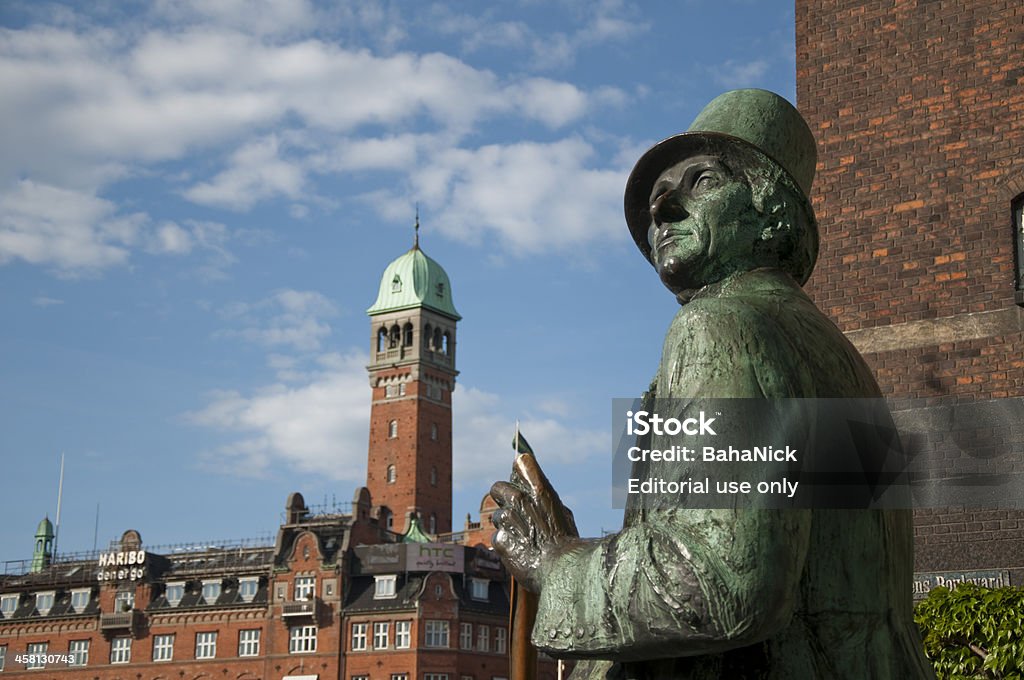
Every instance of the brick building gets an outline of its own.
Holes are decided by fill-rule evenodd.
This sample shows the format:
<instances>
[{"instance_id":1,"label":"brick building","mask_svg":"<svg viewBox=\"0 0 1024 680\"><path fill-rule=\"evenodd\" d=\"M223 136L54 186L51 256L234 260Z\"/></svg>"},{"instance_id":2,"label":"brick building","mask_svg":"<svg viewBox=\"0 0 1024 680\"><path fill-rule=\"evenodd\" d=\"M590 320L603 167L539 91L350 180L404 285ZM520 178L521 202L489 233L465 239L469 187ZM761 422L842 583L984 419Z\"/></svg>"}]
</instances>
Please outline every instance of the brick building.
<instances>
[{"instance_id":1,"label":"brick building","mask_svg":"<svg viewBox=\"0 0 1024 680\"><path fill-rule=\"evenodd\" d=\"M33 560L6 563L0 577L0 671L4 676L88 680L166 680L210 678L240 680L504 680L508 673L508 589L506 573L489 545L493 500L483 498L480 522L467 520L461 532L451 532L452 429L451 392L455 386L455 333L457 320L447 273L416 246L388 265L370 313L372 333L370 375L372 398L367 486L356 490L351 504L342 509L311 510L297 492L289 496L275 542L184 549L147 547L133 529L101 554L52 556L53 528L47 518L38 525ZM543 661L540 678L554 679L553 661Z\"/></svg>"},{"instance_id":2,"label":"brick building","mask_svg":"<svg viewBox=\"0 0 1024 680\"><path fill-rule=\"evenodd\" d=\"M1024 67L1019 54L1024 41L1024 6L1012 0L796 0L797 102L818 141L818 170L812 198L823 236L818 266L807 288L819 306L839 324L874 369L902 427L912 431L916 422L951 422L958 450L932 472L948 481L970 468L987 476L994 488L1022 471L1018 422L1024 396L1024 154ZM992 584L1024 584L1024 515L1011 509L966 504L918 510L915 520L917 595L943 579L971 578ZM971 425L975 414L1005 414L987 429ZM1020 498L1004 499L1020 508Z\"/></svg>"}]
</instances>

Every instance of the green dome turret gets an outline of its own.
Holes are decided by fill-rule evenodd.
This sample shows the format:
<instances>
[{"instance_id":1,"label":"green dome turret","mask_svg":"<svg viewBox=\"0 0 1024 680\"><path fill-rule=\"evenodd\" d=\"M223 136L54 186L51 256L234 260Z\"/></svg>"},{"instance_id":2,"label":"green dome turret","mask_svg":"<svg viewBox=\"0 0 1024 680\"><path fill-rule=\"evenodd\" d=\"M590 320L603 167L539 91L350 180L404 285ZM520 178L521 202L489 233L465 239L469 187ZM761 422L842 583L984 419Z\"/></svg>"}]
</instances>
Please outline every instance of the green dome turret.
<instances>
[{"instance_id":1,"label":"green dome turret","mask_svg":"<svg viewBox=\"0 0 1024 680\"><path fill-rule=\"evenodd\" d=\"M390 263L382 276L377 299L367 312L371 316L383 313L418 307L426 307L457 321L462 318L454 308L448 275L438 263L424 254L417 244L411 249Z\"/></svg>"}]
</instances>

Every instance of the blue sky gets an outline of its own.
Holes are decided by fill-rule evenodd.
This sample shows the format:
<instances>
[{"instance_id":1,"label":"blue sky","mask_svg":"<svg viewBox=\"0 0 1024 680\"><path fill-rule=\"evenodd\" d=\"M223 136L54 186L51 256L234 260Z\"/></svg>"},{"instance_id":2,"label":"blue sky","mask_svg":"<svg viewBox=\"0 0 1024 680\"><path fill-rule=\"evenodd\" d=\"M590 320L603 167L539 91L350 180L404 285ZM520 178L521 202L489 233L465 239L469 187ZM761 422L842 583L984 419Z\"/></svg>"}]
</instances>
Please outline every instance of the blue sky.
<instances>
[{"instance_id":1,"label":"blue sky","mask_svg":"<svg viewBox=\"0 0 1024 680\"><path fill-rule=\"evenodd\" d=\"M446 2L158 1L150 3L4 2L0 9L0 229L0 447L4 472L0 561L29 558L38 519L55 515L60 455L66 455L60 550L91 550L99 504L98 547L134 527L149 545L267 536L276 530L288 492L301 491L309 504L348 501L365 476L369 405L367 316L384 267L411 246L415 204L420 206L422 249L446 268L460 314L455 422L455 525L476 508L491 482L508 474L516 418L587 535L616 527L620 513L610 507L611 402L640 394L657 368L660 342L677 305L633 246L621 215L622 188L632 164L651 143L685 129L704 104L727 88L764 86L794 100L793 2L743 0Z\"/></svg>"}]
</instances>

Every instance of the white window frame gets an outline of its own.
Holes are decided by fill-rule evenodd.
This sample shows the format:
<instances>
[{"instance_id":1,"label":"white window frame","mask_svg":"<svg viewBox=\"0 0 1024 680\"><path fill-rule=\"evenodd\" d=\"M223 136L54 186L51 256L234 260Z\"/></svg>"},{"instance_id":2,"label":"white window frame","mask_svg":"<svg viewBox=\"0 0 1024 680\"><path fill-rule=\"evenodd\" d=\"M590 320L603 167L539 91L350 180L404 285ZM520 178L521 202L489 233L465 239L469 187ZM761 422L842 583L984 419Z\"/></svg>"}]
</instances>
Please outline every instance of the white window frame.
<instances>
[{"instance_id":1,"label":"white window frame","mask_svg":"<svg viewBox=\"0 0 1024 680\"><path fill-rule=\"evenodd\" d=\"M71 591L71 610L75 613L81 613L88 605L91 598L91 589L75 589ZM80 601L76 605L76 600Z\"/></svg>"},{"instance_id":2,"label":"white window frame","mask_svg":"<svg viewBox=\"0 0 1024 680\"><path fill-rule=\"evenodd\" d=\"M260 628L244 628L238 632L238 656L260 656Z\"/></svg>"},{"instance_id":3,"label":"white window frame","mask_svg":"<svg viewBox=\"0 0 1024 680\"><path fill-rule=\"evenodd\" d=\"M169 582L165 584L165 598L170 606L177 606L183 598L185 591L185 582ZM169 596L173 591L176 592L180 587L180 594L173 599Z\"/></svg>"},{"instance_id":4,"label":"white window frame","mask_svg":"<svg viewBox=\"0 0 1024 680\"><path fill-rule=\"evenodd\" d=\"M25 665L26 670L33 669L40 669L45 667L45 657L48 651L48 642L38 642L36 643L29 643L26 647L26 654L28 658Z\"/></svg>"},{"instance_id":5,"label":"white window frame","mask_svg":"<svg viewBox=\"0 0 1024 680\"><path fill-rule=\"evenodd\" d=\"M390 677L393 680L408 680L408 673L392 673Z\"/></svg>"},{"instance_id":6,"label":"white window frame","mask_svg":"<svg viewBox=\"0 0 1024 680\"><path fill-rule=\"evenodd\" d=\"M495 627L495 652L499 654L505 654L507 651L507 629L503 627Z\"/></svg>"},{"instance_id":7,"label":"white window frame","mask_svg":"<svg viewBox=\"0 0 1024 680\"><path fill-rule=\"evenodd\" d=\"M289 653L295 654L308 653L314 653L317 649L318 628L314 625L305 625L301 626L294 626L289 629Z\"/></svg>"},{"instance_id":8,"label":"white window frame","mask_svg":"<svg viewBox=\"0 0 1024 680\"><path fill-rule=\"evenodd\" d=\"M388 438L391 439L397 438L398 434L398 420L390 420L388 426Z\"/></svg>"},{"instance_id":9,"label":"white window frame","mask_svg":"<svg viewBox=\"0 0 1024 680\"><path fill-rule=\"evenodd\" d=\"M88 662L88 656L90 641L86 639L84 640L73 640L69 642L68 654L69 658L67 664L70 666L86 666Z\"/></svg>"},{"instance_id":10,"label":"white window frame","mask_svg":"<svg viewBox=\"0 0 1024 680\"><path fill-rule=\"evenodd\" d=\"M373 645L374 649L385 649L389 647L390 629L390 623L385 621L386 622L374 622L373 627Z\"/></svg>"},{"instance_id":11,"label":"white window frame","mask_svg":"<svg viewBox=\"0 0 1024 680\"><path fill-rule=\"evenodd\" d=\"M202 590L201 590L203 602L207 604L214 604L220 596L222 592L222 582L219 578L215 580L206 580L202 581Z\"/></svg>"},{"instance_id":12,"label":"white window frame","mask_svg":"<svg viewBox=\"0 0 1024 680\"><path fill-rule=\"evenodd\" d=\"M375 586L374 599L394 599L397 595L397 575L379 575L375 577Z\"/></svg>"},{"instance_id":13,"label":"white window frame","mask_svg":"<svg viewBox=\"0 0 1024 680\"><path fill-rule=\"evenodd\" d=\"M131 662L131 637L127 636L118 636L111 639L110 648L110 664L126 664Z\"/></svg>"},{"instance_id":14,"label":"white window frame","mask_svg":"<svg viewBox=\"0 0 1024 680\"><path fill-rule=\"evenodd\" d=\"M489 627L485 625L480 625L477 630L477 651L484 652L490 652L490 631Z\"/></svg>"},{"instance_id":15,"label":"white window frame","mask_svg":"<svg viewBox=\"0 0 1024 680\"><path fill-rule=\"evenodd\" d=\"M15 613L19 606L19 595L2 595L0 598L0 616L7 618Z\"/></svg>"},{"instance_id":16,"label":"white window frame","mask_svg":"<svg viewBox=\"0 0 1024 680\"><path fill-rule=\"evenodd\" d=\"M473 647L473 623L460 623L460 648L466 650L471 650Z\"/></svg>"},{"instance_id":17,"label":"white window frame","mask_svg":"<svg viewBox=\"0 0 1024 680\"><path fill-rule=\"evenodd\" d=\"M351 629L351 651L365 651L367 648L367 623L353 623Z\"/></svg>"},{"instance_id":18,"label":"white window frame","mask_svg":"<svg viewBox=\"0 0 1024 680\"><path fill-rule=\"evenodd\" d=\"M7 645L0 645L0 671L3 671L5 668L6 659Z\"/></svg>"},{"instance_id":19,"label":"white window frame","mask_svg":"<svg viewBox=\"0 0 1024 680\"><path fill-rule=\"evenodd\" d=\"M316 576L296 576L294 580L294 588L293 592L295 601L305 601L315 597L316 587Z\"/></svg>"},{"instance_id":20,"label":"white window frame","mask_svg":"<svg viewBox=\"0 0 1024 680\"><path fill-rule=\"evenodd\" d=\"M208 631L204 632L196 632L195 659L209 659L216 658L217 635L217 631Z\"/></svg>"},{"instance_id":21,"label":"white window frame","mask_svg":"<svg viewBox=\"0 0 1024 680\"><path fill-rule=\"evenodd\" d=\"M424 680L448 680L448 674L444 673L424 673Z\"/></svg>"},{"instance_id":22,"label":"white window frame","mask_svg":"<svg viewBox=\"0 0 1024 680\"><path fill-rule=\"evenodd\" d=\"M239 595L244 602L252 602L258 592L259 586L259 577L245 577L239 579ZM243 591L250 589L251 585L251 595Z\"/></svg>"},{"instance_id":23,"label":"white window frame","mask_svg":"<svg viewBox=\"0 0 1024 680\"><path fill-rule=\"evenodd\" d=\"M471 594L471 598L478 601L489 601L489 585L490 581L486 579L474 578L470 578Z\"/></svg>"},{"instance_id":24,"label":"white window frame","mask_svg":"<svg viewBox=\"0 0 1024 680\"><path fill-rule=\"evenodd\" d=\"M134 589L130 590L118 590L115 596L115 612L129 611L134 608L135 600L135 594ZM124 607L125 603L127 603L128 607Z\"/></svg>"},{"instance_id":25,"label":"white window frame","mask_svg":"<svg viewBox=\"0 0 1024 680\"><path fill-rule=\"evenodd\" d=\"M173 660L173 653L175 634L162 634L160 635L154 635L153 639L152 662L158 662L169 661Z\"/></svg>"},{"instance_id":26,"label":"white window frame","mask_svg":"<svg viewBox=\"0 0 1024 680\"><path fill-rule=\"evenodd\" d=\"M425 630L424 643L426 647L435 648L449 648L449 621L443 620L425 620Z\"/></svg>"},{"instance_id":27,"label":"white window frame","mask_svg":"<svg viewBox=\"0 0 1024 680\"><path fill-rule=\"evenodd\" d=\"M411 647L411 620L395 621L395 649L407 649Z\"/></svg>"},{"instance_id":28,"label":"white window frame","mask_svg":"<svg viewBox=\"0 0 1024 680\"><path fill-rule=\"evenodd\" d=\"M41 591L36 593L35 594L35 607L39 614L43 616L46 616L52 608L55 601L55 591Z\"/></svg>"}]
</instances>

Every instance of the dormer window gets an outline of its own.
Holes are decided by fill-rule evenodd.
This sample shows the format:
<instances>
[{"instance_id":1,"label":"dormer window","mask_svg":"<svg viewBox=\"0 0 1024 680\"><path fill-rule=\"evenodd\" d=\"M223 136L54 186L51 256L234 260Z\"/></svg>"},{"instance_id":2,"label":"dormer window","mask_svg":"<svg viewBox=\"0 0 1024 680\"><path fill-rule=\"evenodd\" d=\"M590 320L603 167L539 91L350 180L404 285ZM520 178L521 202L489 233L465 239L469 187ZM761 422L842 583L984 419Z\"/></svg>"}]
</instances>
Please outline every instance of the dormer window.
<instances>
[{"instance_id":1,"label":"dormer window","mask_svg":"<svg viewBox=\"0 0 1024 680\"><path fill-rule=\"evenodd\" d=\"M391 283L391 293L400 293L402 290L402 282L400 276L396 274L393 279Z\"/></svg>"},{"instance_id":2,"label":"dormer window","mask_svg":"<svg viewBox=\"0 0 1024 680\"><path fill-rule=\"evenodd\" d=\"M208 581L203 581L202 588L202 595L203 601L207 604L214 604L221 594L221 580L210 580Z\"/></svg>"},{"instance_id":3,"label":"dormer window","mask_svg":"<svg viewBox=\"0 0 1024 680\"><path fill-rule=\"evenodd\" d=\"M4 595L0 597L0 614L5 618L10 618L18 608L19 595Z\"/></svg>"},{"instance_id":4,"label":"dormer window","mask_svg":"<svg viewBox=\"0 0 1024 680\"><path fill-rule=\"evenodd\" d=\"M35 603L36 609L40 615L46 616L48 614L54 603L55 595L55 591L46 591L42 592L36 593L35 598Z\"/></svg>"},{"instance_id":5,"label":"dormer window","mask_svg":"<svg viewBox=\"0 0 1024 680\"><path fill-rule=\"evenodd\" d=\"M488 601L489 579L471 578L470 581L472 599L480 601Z\"/></svg>"},{"instance_id":6,"label":"dormer window","mask_svg":"<svg viewBox=\"0 0 1024 680\"><path fill-rule=\"evenodd\" d=\"M259 582L258 577L247 577L239 579L239 595L244 602L251 602L254 598L258 590Z\"/></svg>"},{"instance_id":7,"label":"dormer window","mask_svg":"<svg viewBox=\"0 0 1024 680\"><path fill-rule=\"evenodd\" d=\"M81 613L88 605L90 598L92 592L88 589L76 589L71 592L71 608L74 613Z\"/></svg>"},{"instance_id":8,"label":"dormer window","mask_svg":"<svg viewBox=\"0 0 1024 680\"><path fill-rule=\"evenodd\" d=\"M436 293L438 297L444 297L445 291L445 286L443 282L439 282L436 286Z\"/></svg>"},{"instance_id":9,"label":"dormer window","mask_svg":"<svg viewBox=\"0 0 1024 680\"><path fill-rule=\"evenodd\" d=\"M177 606L183 598L184 592L184 582L172 582L166 584L165 597L170 606Z\"/></svg>"},{"instance_id":10,"label":"dormer window","mask_svg":"<svg viewBox=\"0 0 1024 680\"><path fill-rule=\"evenodd\" d=\"M396 591L397 575L381 575L375 577L375 586L374 599L390 599L396 597Z\"/></svg>"}]
</instances>

